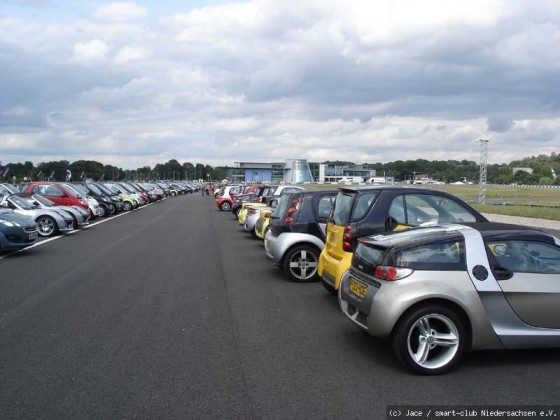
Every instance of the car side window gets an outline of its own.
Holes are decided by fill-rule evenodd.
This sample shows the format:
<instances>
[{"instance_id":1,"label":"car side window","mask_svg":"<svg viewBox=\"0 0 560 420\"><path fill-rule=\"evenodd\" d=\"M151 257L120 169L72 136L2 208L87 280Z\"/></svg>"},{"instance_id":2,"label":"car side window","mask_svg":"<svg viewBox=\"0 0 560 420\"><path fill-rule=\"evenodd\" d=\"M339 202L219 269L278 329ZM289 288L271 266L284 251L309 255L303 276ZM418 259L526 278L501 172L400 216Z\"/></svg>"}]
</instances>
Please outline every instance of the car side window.
<instances>
[{"instance_id":1,"label":"car side window","mask_svg":"<svg viewBox=\"0 0 560 420\"><path fill-rule=\"evenodd\" d=\"M454 240L453 241L430 244L426 244L410 248L402 251L396 255L395 260L396 265L400 267L406 267L418 270L453 271L464 270L466 266L465 261L464 245L462 241Z\"/></svg>"},{"instance_id":2,"label":"car side window","mask_svg":"<svg viewBox=\"0 0 560 420\"><path fill-rule=\"evenodd\" d=\"M43 185L35 185L32 190L33 193L40 194L44 194L45 189Z\"/></svg>"},{"instance_id":3,"label":"car side window","mask_svg":"<svg viewBox=\"0 0 560 420\"><path fill-rule=\"evenodd\" d=\"M500 266L514 272L523 272L547 274L555 274L560 273L560 247L549 244L535 241L509 240L501 241L487 242L488 250L493 254Z\"/></svg>"},{"instance_id":4,"label":"car side window","mask_svg":"<svg viewBox=\"0 0 560 420\"><path fill-rule=\"evenodd\" d=\"M388 212L388 216L393 219L393 224L398 225L406 225L406 220L404 208L404 198L402 195L394 198L389 208Z\"/></svg>"},{"instance_id":5,"label":"car side window","mask_svg":"<svg viewBox=\"0 0 560 420\"><path fill-rule=\"evenodd\" d=\"M405 196L406 221L409 226L417 226L426 223L455 223L476 222L475 216L458 203L446 197L436 195L422 194L409 194Z\"/></svg>"},{"instance_id":6,"label":"car side window","mask_svg":"<svg viewBox=\"0 0 560 420\"><path fill-rule=\"evenodd\" d=\"M325 219L329 217L331 211L334 203L335 197L333 196L323 196L319 201L317 208L317 218L321 218Z\"/></svg>"},{"instance_id":7,"label":"car side window","mask_svg":"<svg viewBox=\"0 0 560 420\"><path fill-rule=\"evenodd\" d=\"M49 185L48 187L47 185L42 194L53 196L59 196L59 197L63 195L63 192L59 189L53 186Z\"/></svg>"}]
</instances>

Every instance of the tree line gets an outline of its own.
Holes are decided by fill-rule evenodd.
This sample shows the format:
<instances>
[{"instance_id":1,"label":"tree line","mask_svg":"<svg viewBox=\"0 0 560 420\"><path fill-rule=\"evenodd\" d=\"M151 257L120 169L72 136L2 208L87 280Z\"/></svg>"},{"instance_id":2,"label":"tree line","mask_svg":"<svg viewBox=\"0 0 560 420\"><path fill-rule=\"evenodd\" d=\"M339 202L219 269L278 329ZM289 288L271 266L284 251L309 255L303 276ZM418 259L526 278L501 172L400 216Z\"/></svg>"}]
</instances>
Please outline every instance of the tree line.
<instances>
[{"instance_id":1,"label":"tree line","mask_svg":"<svg viewBox=\"0 0 560 420\"><path fill-rule=\"evenodd\" d=\"M375 169L378 176L386 175L402 181L412 179L417 175L424 175L430 178L449 183L466 180L478 183L480 175L480 166L477 162L465 160L432 161L418 159L385 163L365 164L361 166L367 169ZM529 157L506 164L487 164L487 183L503 184L544 185L560 184L560 178L555 176L560 174L560 155L554 152L550 156L542 155ZM522 170L516 170L520 168L530 168L532 173Z\"/></svg>"},{"instance_id":2,"label":"tree line","mask_svg":"<svg viewBox=\"0 0 560 420\"><path fill-rule=\"evenodd\" d=\"M70 174L72 181L89 179L111 181L136 180L142 181L155 180L221 180L227 177L228 166L214 167L200 163L180 163L174 158L165 163L158 163L153 167L145 166L132 170L120 168L95 161L85 160L71 162L64 160L39 163L36 167L32 162L0 164L0 181L20 183L26 181L42 180L65 181ZM400 181L410 180L419 175L424 175L430 178L449 183L466 180L478 183L480 171L479 163L466 160L430 161L422 159L404 161L400 160L387 163L366 163L361 166L366 169L375 169L378 176L391 176ZM560 180L554 174L560 174L560 155L554 152L550 156L542 155L530 157L504 164L495 164L487 165L487 183L510 184L514 183L527 185L542 184L560 184ZM354 165L354 162L325 162L340 165ZM515 168L530 168L532 173L522 170L514 171Z\"/></svg>"},{"instance_id":3,"label":"tree line","mask_svg":"<svg viewBox=\"0 0 560 420\"><path fill-rule=\"evenodd\" d=\"M134 180L143 181L166 180L222 180L226 174L226 168L209 166L199 163L194 164L189 162L181 164L175 159L171 159L167 163L157 164L153 167L145 166L132 170L104 164L96 161L82 160L71 162L64 160L39 163L36 167L30 160L23 163L9 163L3 166L0 162L0 180L5 182L9 181L20 182L41 180L64 181L70 178L74 181L87 180L115 181Z\"/></svg>"}]
</instances>

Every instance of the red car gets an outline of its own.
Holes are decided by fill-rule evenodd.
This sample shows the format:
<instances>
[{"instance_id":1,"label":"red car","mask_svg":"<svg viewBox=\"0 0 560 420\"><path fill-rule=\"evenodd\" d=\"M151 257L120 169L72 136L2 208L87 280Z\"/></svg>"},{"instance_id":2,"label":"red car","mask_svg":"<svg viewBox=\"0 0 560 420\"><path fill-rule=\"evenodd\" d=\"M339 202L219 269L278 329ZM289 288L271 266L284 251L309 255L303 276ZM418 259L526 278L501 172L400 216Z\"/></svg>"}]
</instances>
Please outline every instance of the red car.
<instances>
[{"instance_id":1,"label":"red car","mask_svg":"<svg viewBox=\"0 0 560 420\"><path fill-rule=\"evenodd\" d=\"M231 207L236 196L241 193L242 186L236 185L228 185L221 188L219 193L215 201L218 208L223 211L230 211Z\"/></svg>"},{"instance_id":2,"label":"red car","mask_svg":"<svg viewBox=\"0 0 560 420\"><path fill-rule=\"evenodd\" d=\"M69 206L78 206L86 210L91 214L89 206L86 200L81 195L77 195L72 191L57 183L44 181L30 182L25 188L23 192L43 195L58 205Z\"/></svg>"},{"instance_id":3,"label":"red car","mask_svg":"<svg viewBox=\"0 0 560 420\"><path fill-rule=\"evenodd\" d=\"M261 184L252 184L248 186L234 185L228 185L221 188L216 198L216 204L219 209L223 211L230 211L234 202L236 197L240 194L248 194L252 193L262 186Z\"/></svg>"}]
</instances>

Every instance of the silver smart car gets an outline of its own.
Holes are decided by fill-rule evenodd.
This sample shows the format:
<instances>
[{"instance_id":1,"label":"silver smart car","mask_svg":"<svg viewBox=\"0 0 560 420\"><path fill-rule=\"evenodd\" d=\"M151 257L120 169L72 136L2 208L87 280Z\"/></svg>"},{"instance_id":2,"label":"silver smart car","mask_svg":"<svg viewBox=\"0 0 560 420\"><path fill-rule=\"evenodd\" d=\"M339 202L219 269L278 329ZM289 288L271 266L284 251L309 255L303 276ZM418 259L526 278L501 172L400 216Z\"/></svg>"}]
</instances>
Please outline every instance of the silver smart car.
<instances>
[{"instance_id":1,"label":"silver smart car","mask_svg":"<svg viewBox=\"0 0 560 420\"><path fill-rule=\"evenodd\" d=\"M343 312L349 319L371 335L391 338L395 354L405 365L422 374L436 374L445 372L456 364L465 350L484 349L506 349L560 347L560 240L546 233L519 226L489 223L464 225L445 225L412 229L405 231L367 237L360 239L354 254L351 268L343 278L339 292L339 303Z\"/></svg>"}]
</instances>

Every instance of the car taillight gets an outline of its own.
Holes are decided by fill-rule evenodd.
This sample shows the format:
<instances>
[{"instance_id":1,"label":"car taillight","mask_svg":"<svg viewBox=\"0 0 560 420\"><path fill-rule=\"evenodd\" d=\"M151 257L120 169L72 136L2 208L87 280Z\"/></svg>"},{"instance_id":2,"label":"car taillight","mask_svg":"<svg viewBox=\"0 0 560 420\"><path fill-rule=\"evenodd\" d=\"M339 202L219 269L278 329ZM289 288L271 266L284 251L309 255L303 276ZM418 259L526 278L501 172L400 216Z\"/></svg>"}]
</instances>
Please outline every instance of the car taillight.
<instances>
[{"instance_id":1,"label":"car taillight","mask_svg":"<svg viewBox=\"0 0 560 420\"><path fill-rule=\"evenodd\" d=\"M287 215L284 220L285 224L290 224L294 222L294 220L293 215L298 211L299 207L299 202L300 202L298 198L294 198L290 203L290 206L287 211Z\"/></svg>"},{"instance_id":2,"label":"car taillight","mask_svg":"<svg viewBox=\"0 0 560 420\"><path fill-rule=\"evenodd\" d=\"M374 276L379 279L390 281L395 281L407 277L412 274L414 270L409 268L403 268L391 266L382 266L378 265L380 266L376 266Z\"/></svg>"},{"instance_id":3,"label":"car taillight","mask_svg":"<svg viewBox=\"0 0 560 420\"><path fill-rule=\"evenodd\" d=\"M344 230L342 246L343 250L347 252L352 252L352 246L351 242L352 238L352 227L351 225L347 225Z\"/></svg>"}]
</instances>

